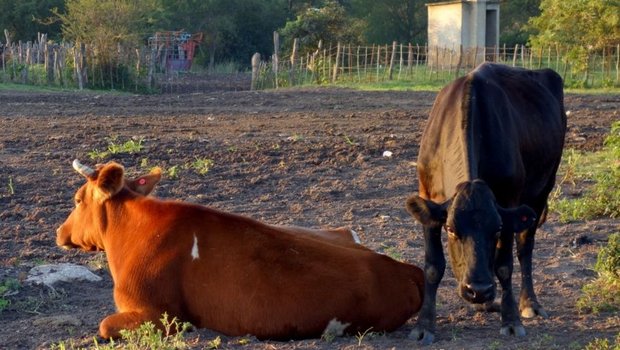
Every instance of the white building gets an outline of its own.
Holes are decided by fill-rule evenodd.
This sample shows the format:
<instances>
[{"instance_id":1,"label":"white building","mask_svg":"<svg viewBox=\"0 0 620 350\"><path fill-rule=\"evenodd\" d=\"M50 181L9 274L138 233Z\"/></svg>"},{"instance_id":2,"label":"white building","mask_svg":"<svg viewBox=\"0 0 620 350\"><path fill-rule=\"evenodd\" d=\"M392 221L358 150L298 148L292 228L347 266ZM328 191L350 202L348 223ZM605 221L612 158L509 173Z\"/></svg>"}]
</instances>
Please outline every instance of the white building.
<instances>
[{"instance_id":1,"label":"white building","mask_svg":"<svg viewBox=\"0 0 620 350\"><path fill-rule=\"evenodd\" d=\"M428 12L428 39L429 53L428 62L430 66L445 65L457 66L459 59L459 53L462 45L463 53L461 60L461 66L474 66L483 61L486 54L487 60L492 59L493 55L497 50L499 45L499 0L456 0L443 2L427 4Z\"/></svg>"}]
</instances>

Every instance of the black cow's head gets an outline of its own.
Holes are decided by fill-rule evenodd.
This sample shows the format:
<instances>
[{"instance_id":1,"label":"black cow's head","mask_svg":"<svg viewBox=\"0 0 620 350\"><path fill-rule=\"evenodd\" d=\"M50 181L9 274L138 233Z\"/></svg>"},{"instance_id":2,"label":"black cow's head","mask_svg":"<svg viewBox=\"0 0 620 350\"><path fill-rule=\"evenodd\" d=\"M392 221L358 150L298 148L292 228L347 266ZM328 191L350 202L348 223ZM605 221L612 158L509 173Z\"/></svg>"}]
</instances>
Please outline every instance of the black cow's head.
<instances>
[{"instance_id":1,"label":"black cow's head","mask_svg":"<svg viewBox=\"0 0 620 350\"><path fill-rule=\"evenodd\" d=\"M407 200L407 208L414 218L425 226L439 226L443 225L448 234L448 249L453 272L459 284L458 289L459 295L468 302L479 304L492 301L495 297L494 263L496 250L501 234L510 235L509 239L513 239L514 233L523 231L535 223L535 214L533 210L525 205L512 209L506 209L499 206L496 202L494 194L486 183L481 180L475 180L471 182L464 182L458 185L454 197L446 202L439 204L414 195Z\"/></svg>"}]
</instances>

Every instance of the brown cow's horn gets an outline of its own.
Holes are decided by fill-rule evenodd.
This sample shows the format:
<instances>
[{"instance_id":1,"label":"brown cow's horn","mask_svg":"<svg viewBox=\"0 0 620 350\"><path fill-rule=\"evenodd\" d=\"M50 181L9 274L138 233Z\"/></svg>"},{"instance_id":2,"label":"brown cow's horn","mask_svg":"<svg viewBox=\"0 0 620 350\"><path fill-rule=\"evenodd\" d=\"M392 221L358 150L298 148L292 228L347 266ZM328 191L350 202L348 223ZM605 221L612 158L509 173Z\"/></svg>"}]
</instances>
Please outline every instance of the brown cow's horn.
<instances>
[{"instance_id":1,"label":"brown cow's horn","mask_svg":"<svg viewBox=\"0 0 620 350\"><path fill-rule=\"evenodd\" d=\"M96 172L93 169L79 162L79 160L75 159L72 164L74 169L79 173L84 176L88 178L89 178Z\"/></svg>"}]
</instances>

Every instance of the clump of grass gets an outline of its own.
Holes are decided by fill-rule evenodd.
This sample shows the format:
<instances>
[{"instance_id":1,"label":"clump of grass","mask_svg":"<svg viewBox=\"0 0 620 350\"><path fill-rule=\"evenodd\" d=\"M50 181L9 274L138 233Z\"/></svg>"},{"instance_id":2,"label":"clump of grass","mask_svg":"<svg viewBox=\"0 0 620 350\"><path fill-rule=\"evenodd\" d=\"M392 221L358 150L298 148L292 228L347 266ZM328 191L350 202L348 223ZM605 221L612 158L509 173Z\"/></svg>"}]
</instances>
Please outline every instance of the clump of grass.
<instances>
[{"instance_id":1,"label":"clump of grass","mask_svg":"<svg viewBox=\"0 0 620 350\"><path fill-rule=\"evenodd\" d=\"M103 159L111 155L125 153L131 154L140 152L143 148L143 138L135 139L131 139L125 142L119 142L118 137L114 136L114 137L107 138L108 144L106 151L100 151L96 149L88 153L89 157L93 160L98 160Z\"/></svg>"},{"instance_id":2,"label":"clump of grass","mask_svg":"<svg viewBox=\"0 0 620 350\"><path fill-rule=\"evenodd\" d=\"M9 177L8 184L8 191L11 196L15 194L15 190L14 186L13 179L12 177Z\"/></svg>"},{"instance_id":3,"label":"clump of grass","mask_svg":"<svg viewBox=\"0 0 620 350\"><path fill-rule=\"evenodd\" d=\"M589 311L595 313L620 310L620 233L615 233L610 235L607 245L600 249L594 269L598 272L598 278L583 287L583 294L578 300L576 306L580 312L585 312Z\"/></svg>"},{"instance_id":4,"label":"clump of grass","mask_svg":"<svg viewBox=\"0 0 620 350\"><path fill-rule=\"evenodd\" d=\"M121 330L121 339L116 341L112 340L107 344L102 345L97 342L96 338L93 340L94 344L93 348L99 350L111 350L115 349L138 350L152 349L163 350L187 349L189 346L184 337L185 332L191 328L190 323L181 323L176 318L168 319L168 315L164 313L161 320L164 330L159 329L151 322L147 322L143 324L138 328L133 330ZM75 345L72 341L68 344L61 342L52 346L51 348L61 350L72 349L76 349Z\"/></svg>"},{"instance_id":5,"label":"clump of grass","mask_svg":"<svg viewBox=\"0 0 620 350\"><path fill-rule=\"evenodd\" d=\"M202 175L206 175L214 164L213 160L206 158L196 158L195 161L190 164L189 167L190 168L194 169L198 174Z\"/></svg>"},{"instance_id":6,"label":"clump of grass","mask_svg":"<svg viewBox=\"0 0 620 350\"><path fill-rule=\"evenodd\" d=\"M19 288L19 282L15 279L10 278L5 280L0 283L0 313L7 308L8 308L11 303L11 301L7 298L11 295L16 293Z\"/></svg>"},{"instance_id":7,"label":"clump of grass","mask_svg":"<svg viewBox=\"0 0 620 350\"><path fill-rule=\"evenodd\" d=\"M620 348L620 332L617 333L614 343L610 343L609 339L604 338L602 339L598 338L589 343L585 346L584 350L619 350Z\"/></svg>"},{"instance_id":8,"label":"clump of grass","mask_svg":"<svg viewBox=\"0 0 620 350\"><path fill-rule=\"evenodd\" d=\"M612 124L611 132L605 140L604 147L601 151L593 153L582 153L572 150L565 151L563 163L560 167L560 173L563 174L560 184L571 184L576 187L577 181L591 183L579 198L560 198L563 194L559 186L552 195L549 204L551 209L559 214L560 221L564 222L602 217L620 218L620 121Z\"/></svg>"}]
</instances>

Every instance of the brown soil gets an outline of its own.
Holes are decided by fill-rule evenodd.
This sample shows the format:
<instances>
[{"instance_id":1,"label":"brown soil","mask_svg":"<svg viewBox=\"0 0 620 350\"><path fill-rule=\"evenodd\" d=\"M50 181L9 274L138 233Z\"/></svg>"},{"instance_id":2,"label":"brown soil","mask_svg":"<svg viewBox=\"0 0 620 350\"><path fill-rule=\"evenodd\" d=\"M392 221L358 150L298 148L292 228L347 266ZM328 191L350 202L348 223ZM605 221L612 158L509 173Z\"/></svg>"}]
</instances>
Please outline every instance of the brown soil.
<instances>
[{"instance_id":1,"label":"brown soil","mask_svg":"<svg viewBox=\"0 0 620 350\"><path fill-rule=\"evenodd\" d=\"M7 296L11 303L0 315L0 348L15 349L47 348L65 339L84 346L91 344L101 318L114 311L111 282L103 255L62 251L55 246L55 230L71 211L73 194L84 180L70 168L74 158L93 164L89 152L106 149L112 137L115 144L141 139L144 149L136 154L117 154L98 161L116 160L124 164L131 176L157 165L169 171L157 190L156 196L191 201L250 216L273 224L290 224L314 227L347 225L359 232L364 244L376 250L421 266L423 260L421 229L405 212L403 202L417 187L415 163L419 142L435 92L363 92L341 89L304 89L250 92L244 76L171 85L167 94L159 95L117 95L98 93L38 93L0 92L0 282L11 278L22 281L31 267L43 263L72 262L89 266L105 280L97 283L81 282L59 285L53 290L46 287L22 284L15 295ZM538 234L535 255L535 286L540 300L550 315L549 319L523 320L528 336L521 338L499 336L499 314L476 313L456 296L454 279L448 269L438 295L438 341L427 349L464 349L581 348L594 338L613 338L620 329L620 317L616 314L579 314L574 307L582 285L596 276L592 268L598 249L612 232L620 232L620 221L607 219L561 224L553 214ZM620 95L567 95L566 104L569 116L568 147L591 151L599 149L612 121L619 120ZM394 333L339 338L330 343L320 340L288 342L260 342L251 338L248 345L239 344L240 338L222 336L222 348L265 349L305 349L358 348L373 349L418 347L407 337L415 318ZM186 335L196 350L204 347L219 334L199 329ZM213 159L213 167L203 176L188 166L196 159ZM591 243L579 245L577 238L585 235ZM394 153L390 158L381 156L386 149ZM520 277L515 276L515 287L518 294ZM170 175L175 166L176 178Z\"/></svg>"}]
</instances>

